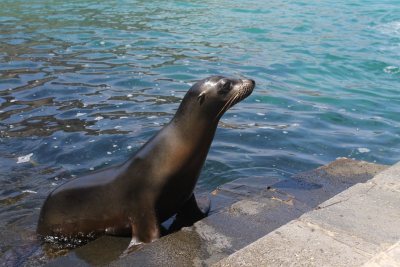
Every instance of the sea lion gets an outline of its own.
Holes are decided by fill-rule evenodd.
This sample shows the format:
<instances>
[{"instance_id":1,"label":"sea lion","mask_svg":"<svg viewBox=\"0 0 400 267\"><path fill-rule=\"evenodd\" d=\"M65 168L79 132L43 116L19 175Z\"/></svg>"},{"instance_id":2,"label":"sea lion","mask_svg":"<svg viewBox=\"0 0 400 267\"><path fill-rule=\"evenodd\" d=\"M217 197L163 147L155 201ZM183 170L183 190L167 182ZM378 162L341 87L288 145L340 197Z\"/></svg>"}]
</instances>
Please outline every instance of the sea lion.
<instances>
[{"instance_id":1,"label":"sea lion","mask_svg":"<svg viewBox=\"0 0 400 267\"><path fill-rule=\"evenodd\" d=\"M228 109L251 94L255 86L255 81L246 79L231 79L220 76L213 76L195 83L186 94L172 120L144 145L126 162L79 177L60 186L50 193L41 209L37 229L37 233L46 240L54 240L80 243L93 239L103 234L118 235L131 235L134 242L151 242L160 236L160 224L175 214L180 218L190 216L194 221L205 217L208 211L201 211L197 204L193 191L214 136L220 118Z\"/></svg>"}]
</instances>

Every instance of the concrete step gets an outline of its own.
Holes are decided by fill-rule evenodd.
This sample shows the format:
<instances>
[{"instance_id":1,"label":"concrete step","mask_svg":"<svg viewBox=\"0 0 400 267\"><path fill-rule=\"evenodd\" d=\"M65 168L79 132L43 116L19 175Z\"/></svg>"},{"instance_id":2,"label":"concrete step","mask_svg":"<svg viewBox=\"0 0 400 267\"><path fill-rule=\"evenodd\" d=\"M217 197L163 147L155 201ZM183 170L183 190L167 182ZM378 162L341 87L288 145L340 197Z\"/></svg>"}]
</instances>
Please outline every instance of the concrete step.
<instances>
[{"instance_id":1,"label":"concrete step","mask_svg":"<svg viewBox=\"0 0 400 267\"><path fill-rule=\"evenodd\" d=\"M319 205L314 209L293 220L213 265L218 267L237 266L383 266L400 266L400 162L377 175L372 179L364 183L359 183L340 193Z\"/></svg>"},{"instance_id":2,"label":"concrete step","mask_svg":"<svg viewBox=\"0 0 400 267\"><path fill-rule=\"evenodd\" d=\"M362 266L364 267L380 267L384 266L389 267L396 267L400 266L400 241L394 245L390 247L386 250L376 255L371 259Z\"/></svg>"}]
</instances>

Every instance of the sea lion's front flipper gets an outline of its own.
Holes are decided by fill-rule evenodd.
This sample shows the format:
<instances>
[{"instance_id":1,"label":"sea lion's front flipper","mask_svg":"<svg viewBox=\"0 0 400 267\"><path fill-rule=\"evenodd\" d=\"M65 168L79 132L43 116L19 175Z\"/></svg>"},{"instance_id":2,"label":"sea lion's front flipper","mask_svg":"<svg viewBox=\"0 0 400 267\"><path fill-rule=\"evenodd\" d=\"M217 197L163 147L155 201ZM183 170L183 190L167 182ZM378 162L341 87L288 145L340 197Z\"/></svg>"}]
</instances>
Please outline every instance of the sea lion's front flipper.
<instances>
[{"instance_id":1,"label":"sea lion's front flipper","mask_svg":"<svg viewBox=\"0 0 400 267\"><path fill-rule=\"evenodd\" d=\"M193 225L196 222L206 217L210 211L211 203L209 197L205 196L201 197L197 201L193 193L192 196L187 200L183 206L178 212L174 221L170 227L168 232L173 232L179 230L180 228Z\"/></svg>"},{"instance_id":2,"label":"sea lion's front flipper","mask_svg":"<svg viewBox=\"0 0 400 267\"><path fill-rule=\"evenodd\" d=\"M149 207L141 209L141 212L137 213L133 216L128 218L130 222L132 233L132 238L128 247L122 255L126 255L142 247L143 243L149 243L159 238L160 234L159 226L158 225L155 214L154 209Z\"/></svg>"},{"instance_id":3,"label":"sea lion's front flipper","mask_svg":"<svg viewBox=\"0 0 400 267\"><path fill-rule=\"evenodd\" d=\"M154 207L151 203L153 202L148 198L144 198L140 203L139 207L134 210L133 216L129 218L132 230L132 241L140 242L147 243L151 242L159 238L160 234L159 224L158 224Z\"/></svg>"}]
</instances>

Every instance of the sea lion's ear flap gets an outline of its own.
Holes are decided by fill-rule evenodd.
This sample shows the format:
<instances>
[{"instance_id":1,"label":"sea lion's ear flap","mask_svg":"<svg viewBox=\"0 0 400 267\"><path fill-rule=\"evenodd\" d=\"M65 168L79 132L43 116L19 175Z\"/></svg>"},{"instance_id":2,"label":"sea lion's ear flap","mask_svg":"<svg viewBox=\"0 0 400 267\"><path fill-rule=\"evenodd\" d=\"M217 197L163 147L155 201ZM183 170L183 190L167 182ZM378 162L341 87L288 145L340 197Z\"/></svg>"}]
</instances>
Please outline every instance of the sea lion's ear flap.
<instances>
[{"instance_id":1,"label":"sea lion's ear flap","mask_svg":"<svg viewBox=\"0 0 400 267\"><path fill-rule=\"evenodd\" d=\"M200 104L201 105L202 105L205 99L206 92L201 92L203 93L200 93L198 97L197 98L197 99Z\"/></svg>"}]
</instances>

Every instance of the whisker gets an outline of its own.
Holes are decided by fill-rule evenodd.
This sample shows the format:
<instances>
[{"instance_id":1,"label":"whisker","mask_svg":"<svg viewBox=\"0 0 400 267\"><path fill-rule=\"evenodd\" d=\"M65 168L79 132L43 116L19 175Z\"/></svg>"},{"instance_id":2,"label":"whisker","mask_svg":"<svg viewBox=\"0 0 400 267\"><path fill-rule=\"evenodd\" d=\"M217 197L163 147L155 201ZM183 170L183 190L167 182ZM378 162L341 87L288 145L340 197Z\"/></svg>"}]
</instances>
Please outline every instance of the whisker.
<instances>
[{"instance_id":1,"label":"whisker","mask_svg":"<svg viewBox=\"0 0 400 267\"><path fill-rule=\"evenodd\" d=\"M216 116L217 119L223 112L224 112L228 109L229 109L231 103L235 100L238 95L236 94L237 95L233 95L225 104L221 109Z\"/></svg>"},{"instance_id":2,"label":"whisker","mask_svg":"<svg viewBox=\"0 0 400 267\"><path fill-rule=\"evenodd\" d=\"M225 104L221 109L216 116L216 118L218 118L220 114L224 112L225 109L226 111L226 109L229 105L230 101L232 101L233 97L233 95Z\"/></svg>"},{"instance_id":3,"label":"whisker","mask_svg":"<svg viewBox=\"0 0 400 267\"><path fill-rule=\"evenodd\" d=\"M225 112L231 107L232 107L236 100L237 96L236 96L233 98L232 99L229 103L229 105L225 108L223 112Z\"/></svg>"},{"instance_id":4,"label":"whisker","mask_svg":"<svg viewBox=\"0 0 400 267\"><path fill-rule=\"evenodd\" d=\"M238 94L236 94L232 101L230 103L229 107L226 109L228 109L238 102L239 99L240 101L240 95Z\"/></svg>"}]
</instances>

